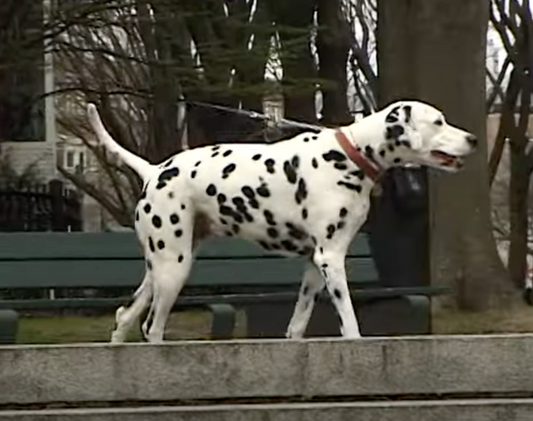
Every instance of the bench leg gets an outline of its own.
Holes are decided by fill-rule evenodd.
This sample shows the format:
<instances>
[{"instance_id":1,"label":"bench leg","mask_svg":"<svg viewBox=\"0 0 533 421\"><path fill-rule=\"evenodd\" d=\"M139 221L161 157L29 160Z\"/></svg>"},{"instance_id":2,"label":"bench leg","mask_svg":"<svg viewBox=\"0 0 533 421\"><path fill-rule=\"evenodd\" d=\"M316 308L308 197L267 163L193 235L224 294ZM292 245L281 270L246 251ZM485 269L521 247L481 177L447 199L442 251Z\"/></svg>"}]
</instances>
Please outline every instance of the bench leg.
<instances>
[{"instance_id":1,"label":"bench leg","mask_svg":"<svg viewBox=\"0 0 533 421\"><path fill-rule=\"evenodd\" d=\"M212 304L208 305L212 315L211 332L211 339L229 339L233 337L234 327L235 329L236 315L235 308L228 304Z\"/></svg>"},{"instance_id":2,"label":"bench leg","mask_svg":"<svg viewBox=\"0 0 533 421\"><path fill-rule=\"evenodd\" d=\"M431 334L431 301L429 297L422 295L409 295L404 298L409 302L412 318L412 334Z\"/></svg>"},{"instance_id":3,"label":"bench leg","mask_svg":"<svg viewBox=\"0 0 533 421\"><path fill-rule=\"evenodd\" d=\"M14 344L16 340L16 336L18 327L18 313L12 310L0 310L0 344Z\"/></svg>"}]
</instances>

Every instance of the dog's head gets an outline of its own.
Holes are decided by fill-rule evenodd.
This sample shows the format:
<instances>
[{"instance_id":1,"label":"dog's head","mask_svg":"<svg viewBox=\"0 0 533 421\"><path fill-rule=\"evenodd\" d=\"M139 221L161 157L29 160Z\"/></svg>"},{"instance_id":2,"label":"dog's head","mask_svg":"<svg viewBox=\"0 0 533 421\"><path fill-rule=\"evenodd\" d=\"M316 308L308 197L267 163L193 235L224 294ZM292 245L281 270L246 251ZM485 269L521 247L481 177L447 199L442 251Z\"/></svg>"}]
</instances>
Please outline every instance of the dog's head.
<instances>
[{"instance_id":1,"label":"dog's head","mask_svg":"<svg viewBox=\"0 0 533 421\"><path fill-rule=\"evenodd\" d=\"M477 138L472 134L447 123L445 117L441 111L425 103L414 101L402 101L389 106L381 112L385 125L385 130L383 134L385 138L385 143L380 149L379 153L382 158L393 164L411 163L428 166L451 172L459 170L463 165L463 158L475 150L477 143Z\"/></svg>"}]
</instances>

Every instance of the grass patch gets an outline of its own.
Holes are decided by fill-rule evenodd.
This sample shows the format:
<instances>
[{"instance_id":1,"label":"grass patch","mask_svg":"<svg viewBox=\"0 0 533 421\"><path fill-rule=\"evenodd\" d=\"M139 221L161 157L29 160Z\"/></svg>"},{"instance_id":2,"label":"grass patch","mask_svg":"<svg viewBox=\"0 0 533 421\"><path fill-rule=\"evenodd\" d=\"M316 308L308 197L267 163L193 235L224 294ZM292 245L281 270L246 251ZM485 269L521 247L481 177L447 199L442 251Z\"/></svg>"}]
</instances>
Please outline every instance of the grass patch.
<instances>
[{"instance_id":1,"label":"grass patch","mask_svg":"<svg viewBox=\"0 0 533 421\"><path fill-rule=\"evenodd\" d=\"M22 317L19 322L19 328L17 338L17 344L51 344L74 343L109 342L111 334L115 324L114 315L105 315L103 316L78 316ZM170 317L166 329L165 339L170 340L203 339L208 339L210 334L211 316L209 312L201 311L174 312ZM236 336L244 336L245 326L244 314L237 313L237 320L235 332ZM138 342L143 340L140 329L133 327L129 333L128 342Z\"/></svg>"},{"instance_id":2,"label":"grass patch","mask_svg":"<svg viewBox=\"0 0 533 421\"><path fill-rule=\"evenodd\" d=\"M50 344L73 343L108 342L114 326L114 314L103 316L67 316L45 317L24 317L20 319L17 344ZM495 310L479 313L475 313L452 311L436 311L433 316L433 333L438 334L483 334L506 333L533 333L533 307L521 305L507 310ZM201 311L185 311L171 314L166 329L165 339L170 340L209 339L211 319L209 312ZM245 315L238 311L235 337L245 337ZM132 328L127 341L134 342L142 341L140 329Z\"/></svg>"}]
</instances>

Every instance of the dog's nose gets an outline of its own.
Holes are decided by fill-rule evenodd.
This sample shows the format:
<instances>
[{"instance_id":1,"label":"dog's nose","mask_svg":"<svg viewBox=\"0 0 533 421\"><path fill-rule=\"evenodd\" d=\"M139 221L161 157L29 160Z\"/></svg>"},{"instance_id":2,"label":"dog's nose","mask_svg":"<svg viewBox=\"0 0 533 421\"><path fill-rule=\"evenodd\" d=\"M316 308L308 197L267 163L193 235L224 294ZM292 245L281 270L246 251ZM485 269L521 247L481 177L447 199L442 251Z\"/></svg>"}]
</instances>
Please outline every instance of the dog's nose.
<instances>
[{"instance_id":1,"label":"dog's nose","mask_svg":"<svg viewBox=\"0 0 533 421\"><path fill-rule=\"evenodd\" d=\"M478 140L476 136L472 134L468 134L466 139L469 145L473 148L474 148L477 146L478 142Z\"/></svg>"}]
</instances>

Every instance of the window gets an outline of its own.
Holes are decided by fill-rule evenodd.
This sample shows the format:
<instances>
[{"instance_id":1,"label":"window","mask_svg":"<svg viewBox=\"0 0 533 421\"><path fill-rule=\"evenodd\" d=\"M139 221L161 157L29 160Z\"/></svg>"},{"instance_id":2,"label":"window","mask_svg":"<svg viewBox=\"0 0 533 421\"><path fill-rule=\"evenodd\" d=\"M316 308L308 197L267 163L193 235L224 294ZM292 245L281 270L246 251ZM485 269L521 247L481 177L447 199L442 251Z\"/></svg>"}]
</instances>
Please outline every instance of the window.
<instances>
[{"instance_id":1,"label":"window","mask_svg":"<svg viewBox=\"0 0 533 421\"><path fill-rule=\"evenodd\" d=\"M74 152L72 151L68 151L66 155L66 168L71 169L74 167Z\"/></svg>"}]
</instances>

